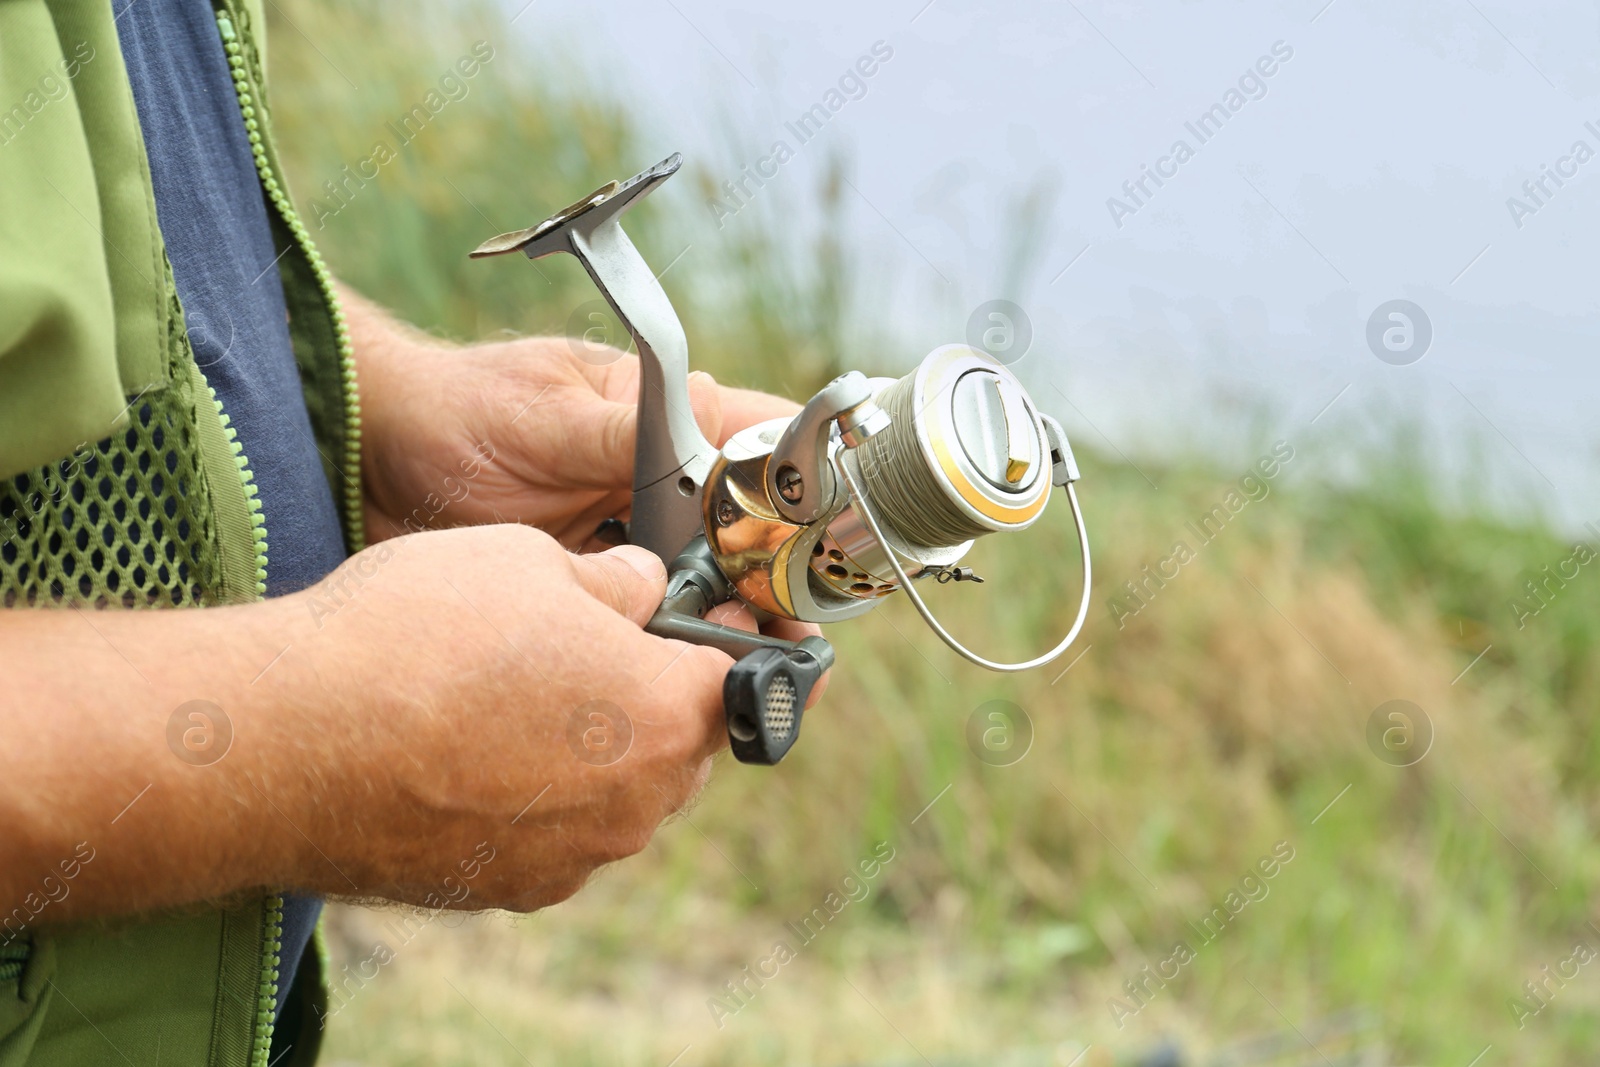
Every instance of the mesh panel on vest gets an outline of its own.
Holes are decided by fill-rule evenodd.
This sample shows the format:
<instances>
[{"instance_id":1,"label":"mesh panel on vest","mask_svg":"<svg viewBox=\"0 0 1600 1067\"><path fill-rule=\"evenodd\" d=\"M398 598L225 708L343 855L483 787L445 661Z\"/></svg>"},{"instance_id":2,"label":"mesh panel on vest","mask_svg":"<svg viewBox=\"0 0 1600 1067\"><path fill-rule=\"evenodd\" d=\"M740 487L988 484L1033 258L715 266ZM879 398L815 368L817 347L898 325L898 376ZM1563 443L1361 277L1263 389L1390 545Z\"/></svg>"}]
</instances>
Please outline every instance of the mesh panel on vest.
<instances>
[{"instance_id":1,"label":"mesh panel on vest","mask_svg":"<svg viewBox=\"0 0 1600 1067\"><path fill-rule=\"evenodd\" d=\"M206 603L219 587L217 537L206 479L201 471L193 385L185 374L176 373L168 386L133 399L126 428L64 460L0 482L0 605L80 604L101 607L185 606Z\"/></svg>"}]
</instances>

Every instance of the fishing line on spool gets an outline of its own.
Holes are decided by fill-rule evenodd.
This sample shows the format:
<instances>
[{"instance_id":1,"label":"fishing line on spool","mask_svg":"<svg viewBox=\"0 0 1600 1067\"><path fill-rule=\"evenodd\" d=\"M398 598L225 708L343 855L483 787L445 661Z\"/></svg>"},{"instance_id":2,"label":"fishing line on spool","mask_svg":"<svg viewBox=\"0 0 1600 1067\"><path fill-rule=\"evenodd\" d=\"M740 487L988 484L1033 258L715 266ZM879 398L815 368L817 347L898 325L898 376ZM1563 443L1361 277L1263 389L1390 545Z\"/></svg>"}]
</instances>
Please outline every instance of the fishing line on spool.
<instances>
[{"instance_id":1,"label":"fishing line on spool","mask_svg":"<svg viewBox=\"0 0 1600 1067\"><path fill-rule=\"evenodd\" d=\"M915 371L880 392L875 400L892 418L888 430L868 439L857 449L864 478L868 476L867 492L892 529L906 540L925 547L944 549L994 531L965 514L951 499L921 452L915 429Z\"/></svg>"}]
</instances>

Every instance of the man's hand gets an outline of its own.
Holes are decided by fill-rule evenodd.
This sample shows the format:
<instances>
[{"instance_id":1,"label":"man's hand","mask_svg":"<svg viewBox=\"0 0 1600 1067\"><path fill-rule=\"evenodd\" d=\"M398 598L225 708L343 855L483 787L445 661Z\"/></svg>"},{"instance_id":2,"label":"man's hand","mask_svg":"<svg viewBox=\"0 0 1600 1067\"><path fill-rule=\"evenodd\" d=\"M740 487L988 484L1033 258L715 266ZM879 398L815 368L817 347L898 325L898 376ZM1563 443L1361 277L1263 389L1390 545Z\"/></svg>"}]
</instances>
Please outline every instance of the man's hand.
<instances>
[{"instance_id":1,"label":"man's hand","mask_svg":"<svg viewBox=\"0 0 1600 1067\"><path fill-rule=\"evenodd\" d=\"M631 502L639 370L638 357L561 338L533 338L453 348L399 323L357 293L340 289L357 355L363 406L363 476L369 544L410 531L495 523L536 525L573 551L602 547L591 539L601 519L628 517ZM761 421L795 414L798 404L756 391L719 386L707 373L695 372L689 377L690 402L703 433L719 447L736 432ZM765 631L792 641L821 631L813 625L777 619ZM720 623L749 616L732 603L715 608L709 618ZM807 699L814 706L827 688L826 674Z\"/></svg>"},{"instance_id":2,"label":"man's hand","mask_svg":"<svg viewBox=\"0 0 1600 1067\"><path fill-rule=\"evenodd\" d=\"M358 356L364 413L363 468L370 542L413 529L516 521L542 528L570 548L582 548L603 518L627 518L632 486L639 368L638 357L559 338L533 338L454 349L395 324L380 310L348 290L341 290ZM792 415L798 405L767 394L718 386L709 375L695 371L689 381L692 410L704 434L719 447L738 430L767 419Z\"/></svg>"},{"instance_id":3,"label":"man's hand","mask_svg":"<svg viewBox=\"0 0 1600 1067\"><path fill-rule=\"evenodd\" d=\"M313 727L350 757L325 771L329 785L306 815L308 836L323 843L329 862L307 849L300 858L313 879L306 887L330 894L368 893L418 903L451 898L442 883L485 842L497 855L469 884L471 897L452 904L528 911L567 899L598 866L641 851L662 819L684 806L706 782L712 754L726 744L720 686L731 660L714 650L648 636L640 628L664 596L665 574L656 556L631 545L588 556L571 555L538 530L506 525L408 537L371 548L303 596L309 606L330 600L353 582L345 606L329 617L319 636L333 659L366 665L366 691L383 694L385 708L342 723L325 718Z\"/></svg>"},{"instance_id":4,"label":"man's hand","mask_svg":"<svg viewBox=\"0 0 1600 1067\"><path fill-rule=\"evenodd\" d=\"M725 736L720 687L731 660L712 649L655 638L640 629L664 595L662 563L638 547L574 557L556 541L579 547L602 517L626 515L631 477L638 363L627 357L595 367L561 340L529 340L453 350L416 338L350 298L364 397L368 509L374 544L310 590L261 603L200 611L0 612L0 648L17 668L0 726L15 743L0 753L0 823L18 832L0 836L0 914L51 889L61 865L78 858L76 879L30 925L185 904L251 889L280 888L450 906L532 909L569 897L597 866L640 850L660 821L693 798ZM712 440L795 408L785 400L718 387L703 375L690 383L697 420ZM228 726L231 744L213 755L186 751L195 701ZM717 609L718 620L752 628L749 612L733 603ZM420 506L429 534L396 538ZM786 623L775 631L794 638L813 628Z\"/></svg>"},{"instance_id":5,"label":"man's hand","mask_svg":"<svg viewBox=\"0 0 1600 1067\"><path fill-rule=\"evenodd\" d=\"M0 822L16 831L0 836L0 915L43 893L55 893L29 926L215 899L240 890L290 888L337 896L390 898L424 905L529 910L567 898L597 866L641 850L660 821L691 800L724 738L720 684L730 662L721 652L648 636L639 628L664 595L662 567L647 551L629 546L579 558L532 528L504 525L395 538L355 556L323 582L300 593L256 604L194 611L0 611L0 646L14 666L13 698L0 714L10 742L0 753ZM198 700L229 741L219 750L189 751L185 708ZM92 854L61 893L60 863Z\"/></svg>"}]
</instances>

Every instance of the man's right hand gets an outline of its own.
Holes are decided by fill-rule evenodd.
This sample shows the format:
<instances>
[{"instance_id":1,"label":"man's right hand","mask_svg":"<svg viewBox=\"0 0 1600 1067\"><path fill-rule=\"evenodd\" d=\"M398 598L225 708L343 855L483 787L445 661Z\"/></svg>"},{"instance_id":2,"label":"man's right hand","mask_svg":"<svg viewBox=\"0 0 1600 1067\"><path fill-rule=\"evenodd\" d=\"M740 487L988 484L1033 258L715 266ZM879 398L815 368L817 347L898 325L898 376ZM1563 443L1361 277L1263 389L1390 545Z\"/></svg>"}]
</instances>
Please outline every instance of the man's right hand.
<instances>
[{"instance_id":1,"label":"man's right hand","mask_svg":"<svg viewBox=\"0 0 1600 1067\"><path fill-rule=\"evenodd\" d=\"M347 562L327 580L297 597L323 626L301 669L327 675L354 667L361 678L355 700L315 710L314 732L330 739L331 764L303 775L295 789L315 801L307 836L333 843L326 862L307 849L308 887L330 894L357 892L420 903L453 895L440 888L486 842L496 858L471 880L467 906L532 910L570 897L596 867L640 851L663 818L685 805L705 782L713 753L726 743L720 686L731 661L716 650L653 637L640 629L663 600L666 573L659 558L631 545L588 556L569 555L553 538L527 527L507 525L448 530L384 542Z\"/></svg>"},{"instance_id":2,"label":"man's right hand","mask_svg":"<svg viewBox=\"0 0 1600 1067\"><path fill-rule=\"evenodd\" d=\"M567 898L598 866L641 850L661 820L688 802L706 778L711 755L725 742L720 687L731 661L719 651L648 636L641 628L664 596L664 569L658 559L633 546L579 558L531 527L509 525L463 528L392 539L354 557L323 582L292 596L237 607L159 611L0 611L0 655L11 667L10 700L0 707L0 826L0 915L43 893L52 897L28 925L135 912L268 888L471 908L535 909ZM60 874L82 842L94 855L64 884ZM207 730L190 729L187 708L205 701ZM225 735L226 744L191 750L190 741ZM721 620L754 627L747 614Z\"/></svg>"}]
</instances>

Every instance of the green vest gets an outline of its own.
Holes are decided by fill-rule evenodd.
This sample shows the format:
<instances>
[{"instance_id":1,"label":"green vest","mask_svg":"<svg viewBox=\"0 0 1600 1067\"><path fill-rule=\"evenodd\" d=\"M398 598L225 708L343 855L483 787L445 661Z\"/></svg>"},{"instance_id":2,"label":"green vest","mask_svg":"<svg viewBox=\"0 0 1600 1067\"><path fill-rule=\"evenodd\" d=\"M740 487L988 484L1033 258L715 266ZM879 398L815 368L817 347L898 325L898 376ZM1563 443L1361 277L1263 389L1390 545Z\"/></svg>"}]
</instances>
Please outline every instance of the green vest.
<instances>
[{"instance_id":1,"label":"green vest","mask_svg":"<svg viewBox=\"0 0 1600 1067\"><path fill-rule=\"evenodd\" d=\"M198 607L255 600L264 595L268 542L248 461L193 356L156 219L152 181L110 6L105 0L7 0L0 4L0 109L0 173L0 605L9 608L78 604L131 608ZM274 894L115 921L53 927L43 892L0 919L0 1067L126 1062L265 1066L273 1028L282 898ZM272 223L293 343L309 412L351 553L362 547L359 412L351 346L328 273L291 204L268 132L262 0L213 0ZM314 1060L326 968L319 937L296 1015L307 1024L292 1063ZM45 884L48 894L71 893L65 866Z\"/></svg>"}]
</instances>

